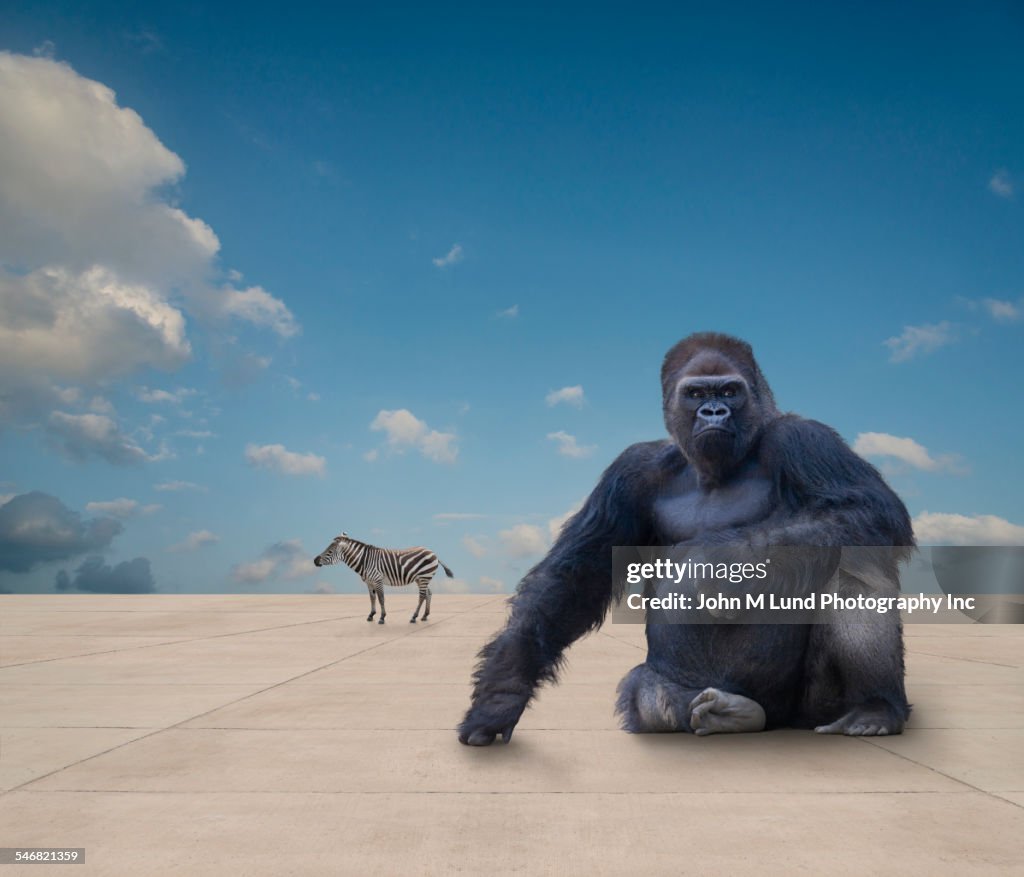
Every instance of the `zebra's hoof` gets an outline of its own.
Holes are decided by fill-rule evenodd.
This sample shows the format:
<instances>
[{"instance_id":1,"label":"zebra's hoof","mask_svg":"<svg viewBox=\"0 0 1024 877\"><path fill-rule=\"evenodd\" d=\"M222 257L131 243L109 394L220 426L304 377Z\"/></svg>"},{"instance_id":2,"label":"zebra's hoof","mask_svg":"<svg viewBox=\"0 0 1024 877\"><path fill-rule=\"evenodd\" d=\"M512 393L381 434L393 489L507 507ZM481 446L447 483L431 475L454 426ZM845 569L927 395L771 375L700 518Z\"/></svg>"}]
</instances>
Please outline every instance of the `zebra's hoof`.
<instances>
[{"instance_id":1,"label":"zebra's hoof","mask_svg":"<svg viewBox=\"0 0 1024 877\"><path fill-rule=\"evenodd\" d=\"M416 618L412 618L411 620L410 618L410 623L414 624L418 621L417 620Z\"/></svg>"},{"instance_id":2,"label":"zebra's hoof","mask_svg":"<svg viewBox=\"0 0 1024 877\"><path fill-rule=\"evenodd\" d=\"M377 623L382 625L385 623L385 619L381 618Z\"/></svg>"},{"instance_id":3,"label":"zebra's hoof","mask_svg":"<svg viewBox=\"0 0 1024 877\"><path fill-rule=\"evenodd\" d=\"M368 616L366 620L368 622L372 622L373 620L373 616L371 615L372 616Z\"/></svg>"}]
</instances>

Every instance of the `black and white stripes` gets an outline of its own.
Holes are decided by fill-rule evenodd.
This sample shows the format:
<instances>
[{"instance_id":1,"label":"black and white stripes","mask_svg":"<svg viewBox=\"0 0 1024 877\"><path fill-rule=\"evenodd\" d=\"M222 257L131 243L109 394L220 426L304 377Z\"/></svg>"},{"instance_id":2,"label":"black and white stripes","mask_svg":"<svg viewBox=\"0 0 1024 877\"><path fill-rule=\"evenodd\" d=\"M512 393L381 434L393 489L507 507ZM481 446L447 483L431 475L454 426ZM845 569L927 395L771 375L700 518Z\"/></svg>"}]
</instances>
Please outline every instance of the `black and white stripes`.
<instances>
[{"instance_id":1,"label":"black and white stripes","mask_svg":"<svg viewBox=\"0 0 1024 877\"><path fill-rule=\"evenodd\" d=\"M385 549L355 540L342 533L321 554L314 558L314 565L318 567L343 562L359 575L367 586L371 602L371 611L366 621L372 621L376 612L376 603L379 598L381 613L379 623L383 624L385 620L384 585L401 586L416 584L419 591L419 603L409 622L415 623L421 607L425 607L423 620L427 619L430 613L431 591L428 585L440 564L449 578L453 577L452 571L440 561L433 552L425 548Z\"/></svg>"}]
</instances>

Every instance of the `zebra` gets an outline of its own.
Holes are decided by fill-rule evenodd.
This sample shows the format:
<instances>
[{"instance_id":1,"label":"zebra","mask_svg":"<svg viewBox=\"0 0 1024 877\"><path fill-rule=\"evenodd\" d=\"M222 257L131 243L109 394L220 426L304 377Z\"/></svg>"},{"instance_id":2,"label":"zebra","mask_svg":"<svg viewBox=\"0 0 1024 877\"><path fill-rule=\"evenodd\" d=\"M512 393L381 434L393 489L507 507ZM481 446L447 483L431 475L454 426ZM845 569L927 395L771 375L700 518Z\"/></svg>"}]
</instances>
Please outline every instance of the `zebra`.
<instances>
[{"instance_id":1,"label":"zebra","mask_svg":"<svg viewBox=\"0 0 1024 877\"><path fill-rule=\"evenodd\" d=\"M384 624L386 616L384 597L384 584L398 587L415 583L419 590L419 601L409 623L415 623L421 607L425 606L423 622L429 617L432 592L428 586L440 564L449 578L453 578L453 572L437 558L433 552L423 547L414 547L402 549L390 549L378 547L353 539L343 532L333 540L327 548L313 559L315 567L328 566L341 561L351 568L367 585L371 602L371 611L366 620L371 623L376 613L376 600L380 602L381 615L378 624Z\"/></svg>"}]
</instances>

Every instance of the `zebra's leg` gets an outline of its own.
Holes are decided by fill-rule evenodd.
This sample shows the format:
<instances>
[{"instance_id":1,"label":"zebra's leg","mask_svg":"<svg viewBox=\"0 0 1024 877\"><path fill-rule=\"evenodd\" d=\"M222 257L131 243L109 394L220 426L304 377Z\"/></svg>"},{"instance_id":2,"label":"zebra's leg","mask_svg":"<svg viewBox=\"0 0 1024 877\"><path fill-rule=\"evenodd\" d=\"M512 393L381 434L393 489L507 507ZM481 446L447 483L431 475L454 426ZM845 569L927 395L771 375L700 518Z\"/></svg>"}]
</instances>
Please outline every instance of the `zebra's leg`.
<instances>
[{"instance_id":1,"label":"zebra's leg","mask_svg":"<svg viewBox=\"0 0 1024 877\"><path fill-rule=\"evenodd\" d=\"M426 621L430 614L430 606L432 593L428 585L425 592L426 596L426 600L425 611L422 617L422 621Z\"/></svg>"},{"instance_id":2,"label":"zebra's leg","mask_svg":"<svg viewBox=\"0 0 1024 877\"><path fill-rule=\"evenodd\" d=\"M420 584L419 588L418 603L410 621L410 623L416 623L419 612L424 603L425 599L424 587ZM426 616L424 616L425 621Z\"/></svg>"},{"instance_id":3,"label":"zebra's leg","mask_svg":"<svg viewBox=\"0 0 1024 877\"><path fill-rule=\"evenodd\" d=\"M377 624L384 624L386 616L384 593L384 587L382 583L380 583L376 586L377 596L380 604L381 614Z\"/></svg>"},{"instance_id":4,"label":"zebra's leg","mask_svg":"<svg viewBox=\"0 0 1024 877\"><path fill-rule=\"evenodd\" d=\"M374 618L376 613L376 597L374 587L368 583L367 586L371 603L371 611L366 620L371 623Z\"/></svg>"}]
</instances>

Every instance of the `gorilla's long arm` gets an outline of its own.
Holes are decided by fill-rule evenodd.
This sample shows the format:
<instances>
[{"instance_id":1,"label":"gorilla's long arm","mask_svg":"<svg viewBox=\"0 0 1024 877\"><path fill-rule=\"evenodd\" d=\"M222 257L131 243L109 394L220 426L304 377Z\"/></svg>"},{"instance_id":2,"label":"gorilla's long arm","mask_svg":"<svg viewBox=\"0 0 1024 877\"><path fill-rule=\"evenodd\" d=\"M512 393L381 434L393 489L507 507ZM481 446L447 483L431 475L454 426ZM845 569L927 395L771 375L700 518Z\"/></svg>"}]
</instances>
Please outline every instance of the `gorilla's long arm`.
<instances>
[{"instance_id":1,"label":"gorilla's long arm","mask_svg":"<svg viewBox=\"0 0 1024 877\"><path fill-rule=\"evenodd\" d=\"M816 422L787 416L772 423L762 445L762 459L777 472L781 501L773 519L732 533L732 539L758 545L857 546L903 547L908 554L914 544L911 520L904 505L872 466L852 452L833 429ZM899 734L910 712L905 691L900 613L879 614L866 609L835 612L828 623L813 625L808 652L805 688L795 723L829 734ZM897 566L901 551L843 553L844 560L829 585L845 595L896 595L900 587ZM789 570L788 575L798 579L809 570Z\"/></svg>"},{"instance_id":2,"label":"gorilla's long arm","mask_svg":"<svg viewBox=\"0 0 1024 877\"><path fill-rule=\"evenodd\" d=\"M910 517L903 503L883 480L875 468L853 452L833 429L815 421L787 415L770 422L761 443L760 458L767 469L775 473L779 504L767 521L737 530L720 531L713 539L719 543L753 538L762 545L778 546L795 545L824 547L863 546L914 546Z\"/></svg>"},{"instance_id":3,"label":"gorilla's long arm","mask_svg":"<svg viewBox=\"0 0 1024 877\"><path fill-rule=\"evenodd\" d=\"M539 683L554 680L565 649L579 637L600 625L614 596L611 550L612 546L650 544L651 478L659 470L654 459L665 452L663 441L631 446L610 465L580 511L567 524L544 560L526 575L510 602L511 613L507 626L480 651L471 706L459 729L459 741L475 745L489 745L500 732L507 742Z\"/></svg>"}]
</instances>

